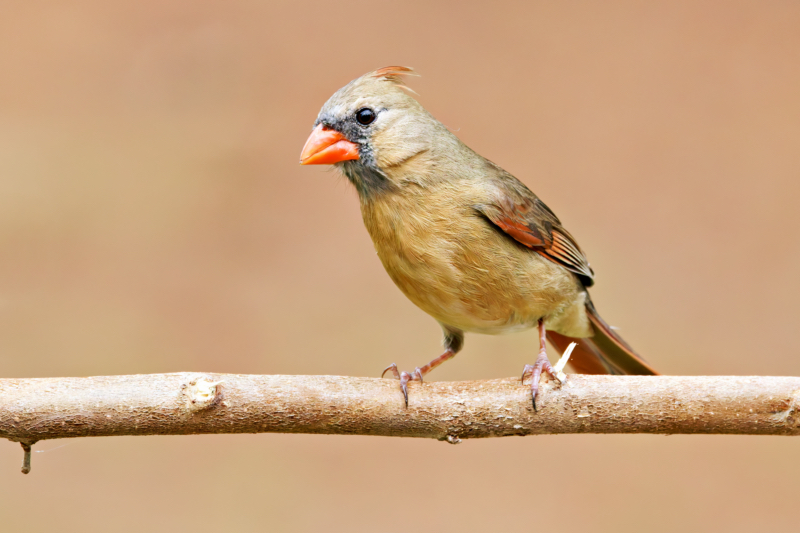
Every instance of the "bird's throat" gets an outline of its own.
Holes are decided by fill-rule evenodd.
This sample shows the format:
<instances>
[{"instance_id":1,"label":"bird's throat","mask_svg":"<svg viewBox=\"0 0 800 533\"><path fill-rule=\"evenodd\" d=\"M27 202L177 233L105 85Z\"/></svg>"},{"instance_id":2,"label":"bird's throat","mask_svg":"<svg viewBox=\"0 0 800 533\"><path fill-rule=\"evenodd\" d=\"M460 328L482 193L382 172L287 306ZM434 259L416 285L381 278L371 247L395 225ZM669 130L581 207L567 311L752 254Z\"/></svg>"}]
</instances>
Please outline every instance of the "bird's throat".
<instances>
[{"instance_id":1,"label":"bird's throat","mask_svg":"<svg viewBox=\"0 0 800 533\"><path fill-rule=\"evenodd\" d=\"M378 169L366 164L361 161L345 161L340 167L343 173L354 186L362 200L368 200L396 189L396 185L392 183L386 175Z\"/></svg>"}]
</instances>

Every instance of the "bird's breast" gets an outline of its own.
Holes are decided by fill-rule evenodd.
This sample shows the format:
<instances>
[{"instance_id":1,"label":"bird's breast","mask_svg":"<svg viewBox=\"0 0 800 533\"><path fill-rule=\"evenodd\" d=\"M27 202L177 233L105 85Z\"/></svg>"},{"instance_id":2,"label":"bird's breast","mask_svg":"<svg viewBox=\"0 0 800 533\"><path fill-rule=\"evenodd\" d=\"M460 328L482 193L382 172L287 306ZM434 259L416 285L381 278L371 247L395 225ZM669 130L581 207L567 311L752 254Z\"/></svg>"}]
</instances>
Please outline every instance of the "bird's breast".
<instances>
[{"instance_id":1,"label":"bird's breast","mask_svg":"<svg viewBox=\"0 0 800 533\"><path fill-rule=\"evenodd\" d=\"M574 276L561 267L522 247L499 232L471 206L477 204L462 192L445 189L441 191L424 190L422 194L393 194L362 203L362 215L379 257L391 279L410 300L440 322L463 330L487 333L503 333L534 326L539 318L560 314L579 298L580 288Z\"/></svg>"}]
</instances>

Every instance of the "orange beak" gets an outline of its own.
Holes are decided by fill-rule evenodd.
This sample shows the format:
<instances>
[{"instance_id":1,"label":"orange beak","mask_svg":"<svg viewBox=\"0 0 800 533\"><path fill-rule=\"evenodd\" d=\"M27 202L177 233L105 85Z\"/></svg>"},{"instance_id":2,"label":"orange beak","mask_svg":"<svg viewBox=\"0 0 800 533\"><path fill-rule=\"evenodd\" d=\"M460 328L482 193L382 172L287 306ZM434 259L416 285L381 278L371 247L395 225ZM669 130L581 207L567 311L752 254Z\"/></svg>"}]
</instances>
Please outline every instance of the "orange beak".
<instances>
[{"instance_id":1,"label":"orange beak","mask_svg":"<svg viewBox=\"0 0 800 533\"><path fill-rule=\"evenodd\" d=\"M324 129L321 123L312 132L305 144L301 153L300 162L301 165L317 164L331 164L348 160L359 160L358 146L350 141L346 140L342 134L332 129Z\"/></svg>"}]
</instances>

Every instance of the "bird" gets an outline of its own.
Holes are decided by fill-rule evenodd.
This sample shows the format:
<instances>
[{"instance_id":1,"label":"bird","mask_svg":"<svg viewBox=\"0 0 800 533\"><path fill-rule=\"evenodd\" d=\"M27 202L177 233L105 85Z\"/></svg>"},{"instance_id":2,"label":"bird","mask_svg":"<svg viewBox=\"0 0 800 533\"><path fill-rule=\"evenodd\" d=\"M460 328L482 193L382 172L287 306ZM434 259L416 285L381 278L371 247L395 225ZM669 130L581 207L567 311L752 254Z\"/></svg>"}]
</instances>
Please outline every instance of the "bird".
<instances>
[{"instance_id":1,"label":"bird","mask_svg":"<svg viewBox=\"0 0 800 533\"><path fill-rule=\"evenodd\" d=\"M538 328L539 351L535 362L524 366L521 383L530 375L531 400L534 411L542 372L557 380L547 354L546 339L562 354L570 343L577 342L570 363L577 373L657 375L656 371L623 340L599 315L587 291L594 283L595 274L581 248L551 209L521 181L465 145L457 136L427 111L412 95L405 78L416 73L409 67L389 66L366 73L336 91L322 107L299 157L301 165L334 165L357 190L363 221L385 270L396 285L412 302L439 322L444 334L444 353L414 371L400 371L394 362L383 371L398 380L407 408L409 381L423 382L428 373L457 354L464 346L464 333L501 334Z\"/></svg>"}]
</instances>

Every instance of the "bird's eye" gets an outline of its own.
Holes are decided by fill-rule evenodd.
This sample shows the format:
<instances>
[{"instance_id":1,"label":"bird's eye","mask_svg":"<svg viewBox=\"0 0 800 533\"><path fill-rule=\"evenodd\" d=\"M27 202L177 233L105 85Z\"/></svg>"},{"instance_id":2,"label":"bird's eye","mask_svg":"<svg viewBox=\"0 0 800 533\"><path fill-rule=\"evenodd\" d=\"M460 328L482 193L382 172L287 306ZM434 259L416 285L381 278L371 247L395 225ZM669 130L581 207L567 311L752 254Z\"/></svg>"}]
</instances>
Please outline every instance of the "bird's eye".
<instances>
[{"instance_id":1,"label":"bird's eye","mask_svg":"<svg viewBox=\"0 0 800 533\"><path fill-rule=\"evenodd\" d=\"M376 116L375 112L369 108L362 108L356 112L355 116L359 124L366 126L370 124L375 120Z\"/></svg>"}]
</instances>

